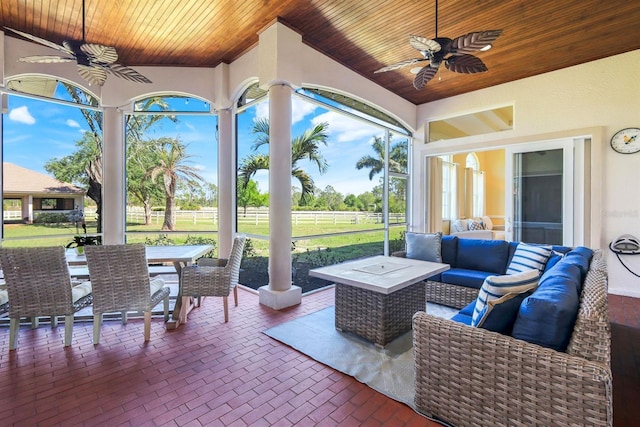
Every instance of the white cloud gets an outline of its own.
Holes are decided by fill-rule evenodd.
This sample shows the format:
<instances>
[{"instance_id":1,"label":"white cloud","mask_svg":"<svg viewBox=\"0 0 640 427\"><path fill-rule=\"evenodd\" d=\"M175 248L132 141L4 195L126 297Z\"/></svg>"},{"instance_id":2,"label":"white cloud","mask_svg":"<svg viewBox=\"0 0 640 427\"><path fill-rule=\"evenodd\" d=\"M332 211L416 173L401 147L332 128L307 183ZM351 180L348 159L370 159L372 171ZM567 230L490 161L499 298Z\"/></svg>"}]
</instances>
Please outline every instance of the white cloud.
<instances>
[{"instance_id":1,"label":"white cloud","mask_svg":"<svg viewBox=\"0 0 640 427\"><path fill-rule=\"evenodd\" d=\"M32 125L36 123L35 119L28 110L27 106L23 106L12 109L9 114L9 118L10 120L25 124Z\"/></svg>"},{"instance_id":2,"label":"white cloud","mask_svg":"<svg viewBox=\"0 0 640 427\"><path fill-rule=\"evenodd\" d=\"M66 125L73 128L80 128L80 126L78 122L72 119L67 119L66 121Z\"/></svg>"},{"instance_id":3,"label":"white cloud","mask_svg":"<svg viewBox=\"0 0 640 427\"><path fill-rule=\"evenodd\" d=\"M316 110L317 106L314 104L304 100L298 97L294 96L292 99L292 124L295 124L301 121L307 116L311 114ZM256 119L267 118L269 117L269 101L264 102L260 103L256 106Z\"/></svg>"},{"instance_id":4,"label":"white cloud","mask_svg":"<svg viewBox=\"0 0 640 427\"><path fill-rule=\"evenodd\" d=\"M347 142L360 141L364 139L369 139L373 136L380 133L380 129L349 117L337 112L330 111L314 117L311 122L315 125L322 122L329 122L329 134L338 142Z\"/></svg>"}]
</instances>

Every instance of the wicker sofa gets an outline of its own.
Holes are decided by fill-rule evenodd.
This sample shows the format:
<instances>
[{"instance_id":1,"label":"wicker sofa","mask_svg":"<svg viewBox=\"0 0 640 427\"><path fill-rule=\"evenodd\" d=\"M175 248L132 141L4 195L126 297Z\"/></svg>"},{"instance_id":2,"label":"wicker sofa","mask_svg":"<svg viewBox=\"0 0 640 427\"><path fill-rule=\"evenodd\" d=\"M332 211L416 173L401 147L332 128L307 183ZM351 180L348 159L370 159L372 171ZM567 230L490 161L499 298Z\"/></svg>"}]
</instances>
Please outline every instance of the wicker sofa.
<instances>
[{"instance_id":1,"label":"wicker sofa","mask_svg":"<svg viewBox=\"0 0 640 427\"><path fill-rule=\"evenodd\" d=\"M416 386L415 405L418 411L457 426L553 426L609 426L613 425L612 402L612 377L610 367L610 331L607 302L607 273L605 260L601 251L595 250L581 290L579 311L566 353L519 340L509 336L419 312L413 318ZM440 289L448 303L461 308L470 301L467 291L456 294L455 287L448 286Z\"/></svg>"}]
</instances>

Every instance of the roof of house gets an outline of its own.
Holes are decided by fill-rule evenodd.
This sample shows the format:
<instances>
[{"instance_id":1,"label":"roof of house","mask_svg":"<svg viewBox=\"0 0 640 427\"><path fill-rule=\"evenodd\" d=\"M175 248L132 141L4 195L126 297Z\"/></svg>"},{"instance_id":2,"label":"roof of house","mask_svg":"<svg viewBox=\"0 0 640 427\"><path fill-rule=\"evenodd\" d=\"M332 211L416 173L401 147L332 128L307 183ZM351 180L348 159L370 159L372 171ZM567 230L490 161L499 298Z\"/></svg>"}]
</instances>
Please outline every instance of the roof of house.
<instances>
[{"instance_id":1,"label":"roof of house","mask_svg":"<svg viewBox=\"0 0 640 427\"><path fill-rule=\"evenodd\" d=\"M4 196L24 194L39 195L37 194L49 195L69 195L84 194L86 191L82 188L69 183L66 183L44 174L3 161L3 178Z\"/></svg>"}]
</instances>

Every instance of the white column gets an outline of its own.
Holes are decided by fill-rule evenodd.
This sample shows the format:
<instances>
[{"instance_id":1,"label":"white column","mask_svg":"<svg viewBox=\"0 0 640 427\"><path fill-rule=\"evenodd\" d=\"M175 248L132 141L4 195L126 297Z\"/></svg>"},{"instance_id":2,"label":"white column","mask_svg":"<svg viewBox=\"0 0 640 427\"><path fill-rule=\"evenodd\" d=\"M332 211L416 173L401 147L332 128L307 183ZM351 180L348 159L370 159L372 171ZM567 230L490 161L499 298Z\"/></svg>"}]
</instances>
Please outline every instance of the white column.
<instances>
[{"instance_id":1,"label":"white column","mask_svg":"<svg viewBox=\"0 0 640 427\"><path fill-rule=\"evenodd\" d=\"M103 244L124 244L125 212L125 154L124 131L124 122L122 113L113 107L105 107L103 122L103 179L102 200Z\"/></svg>"},{"instance_id":2,"label":"white column","mask_svg":"<svg viewBox=\"0 0 640 427\"><path fill-rule=\"evenodd\" d=\"M259 291L260 303L275 309L280 309L299 304L301 300L301 288L297 286L292 286L291 271L291 121L292 114L291 105L291 97L292 91L289 86L282 84L275 84L269 88L269 118L270 122L269 137L269 170L270 222L269 285L261 287Z\"/></svg>"},{"instance_id":3,"label":"white column","mask_svg":"<svg viewBox=\"0 0 640 427\"><path fill-rule=\"evenodd\" d=\"M233 140L233 115L229 109L219 110L218 117L218 139L219 143L218 152L219 153L218 160L219 179L218 192L218 209L219 219L218 228L219 232L218 251L219 258L227 258L230 252L232 244L232 235L235 230L234 221L235 197L235 184L236 180L235 171L235 144Z\"/></svg>"}]
</instances>

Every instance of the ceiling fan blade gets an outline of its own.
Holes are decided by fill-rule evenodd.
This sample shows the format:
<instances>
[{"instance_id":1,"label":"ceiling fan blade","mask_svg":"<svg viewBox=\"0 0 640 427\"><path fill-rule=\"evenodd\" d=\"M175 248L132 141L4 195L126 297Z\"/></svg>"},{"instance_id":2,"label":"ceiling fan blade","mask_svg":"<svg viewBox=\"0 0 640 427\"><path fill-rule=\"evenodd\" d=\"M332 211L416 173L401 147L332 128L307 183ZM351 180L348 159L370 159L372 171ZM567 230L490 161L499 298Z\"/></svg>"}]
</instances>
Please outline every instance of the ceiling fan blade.
<instances>
[{"instance_id":1,"label":"ceiling fan blade","mask_svg":"<svg viewBox=\"0 0 640 427\"><path fill-rule=\"evenodd\" d=\"M458 37L453 40L451 48L453 54L462 54L475 52L480 50L491 44L494 41L502 34L502 30L490 30L488 31L474 32Z\"/></svg>"},{"instance_id":2,"label":"ceiling fan blade","mask_svg":"<svg viewBox=\"0 0 640 427\"><path fill-rule=\"evenodd\" d=\"M103 68L94 66L90 66L78 64L77 66L79 75L86 80L92 85L103 86L105 82L107 77L107 73Z\"/></svg>"},{"instance_id":3,"label":"ceiling fan blade","mask_svg":"<svg viewBox=\"0 0 640 427\"><path fill-rule=\"evenodd\" d=\"M472 55L465 54L463 55L459 55L453 56L445 60L445 65L447 69L454 72L461 73L470 74L488 71L488 69L484 63L478 58Z\"/></svg>"},{"instance_id":4,"label":"ceiling fan blade","mask_svg":"<svg viewBox=\"0 0 640 427\"><path fill-rule=\"evenodd\" d=\"M417 73L414 79L413 83L414 87L418 90L422 89L430 80L434 77L438 70L438 68L433 68L429 66L425 66Z\"/></svg>"},{"instance_id":5,"label":"ceiling fan blade","mask_svg":"<svg viewBox=\"0 0 640 427\"><path fill-rule=\"evenodd\" d=\"M87 56L91 58L92 62L98 62L102 64L111 64L115 63L118 59L118 55L114 47L101 45L99 44L85 43L80 46L80 50L86 54Z\"/></svg>"},{"instance_id":6,"label":"ceiling fan blade","mask_svg":"<svg viewBox=\"0 0 640 427\"><path fill-rule=\"evenodd\" d=\"M24 32L9 28L10 27L4 27L4 28L21 36L27 39L45 46L71 55L74 53L64 47L49 41L45 39L40 38Z\"/></svg>"},{"instance_id":7,"label":"ceiling fan blade","mask_svg":"<svg viewBox=\"0 0 640 427\"><path fill-rule=\"evenodd\" d=\"M440 51L441 47L437 41L429 39L420 36L410 35L409 43L411 46L419 51L429 51L433 53Z\"/></svg>"},{"instance_id":8,"label":"ceiling fan blade","mask_svg":"<svg viewBox=\"0 0 640 427\"><path fill-rule=\"evenodd\" d=\"M135 82L144 83L153 83L149 79L131 68L120 64L109 64L104 66L104 69L114 75L121 78Z\"/></svg>"},{"instance_id":9,"label":"ceiling fan blade","mask_svg":"<svg viewBox=\"0 0 640 427\"><path fill-rule=\"evenodd\" d=\"M58 56L52 55L38 55L32 56L23 57L19 59L20 62L39 63L56 63L75 62L75 58L66 58Z\"/></svg>"},{"instance_id":10,"label":"ceiling fan blade","mask_svg":"<svg viewBox=\"0 0 640 427\"><path fill-rule=\"evenodd\" d=\"M415 58L417 59L412 59L403 61L387 66L373 72L376 73L385 72L401 68L415 63L424 61L426 59L420 58Z\"/></svg>"}]
</instances>

